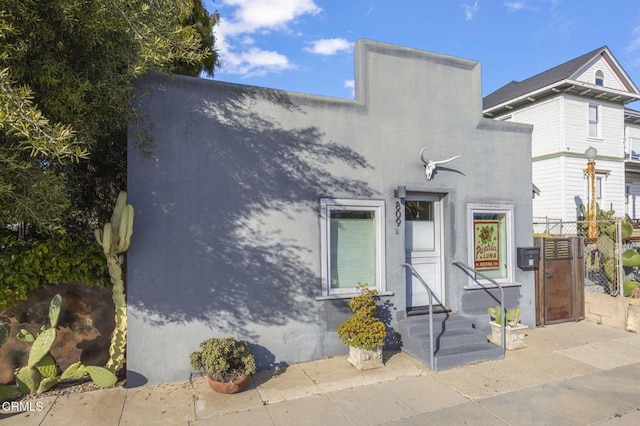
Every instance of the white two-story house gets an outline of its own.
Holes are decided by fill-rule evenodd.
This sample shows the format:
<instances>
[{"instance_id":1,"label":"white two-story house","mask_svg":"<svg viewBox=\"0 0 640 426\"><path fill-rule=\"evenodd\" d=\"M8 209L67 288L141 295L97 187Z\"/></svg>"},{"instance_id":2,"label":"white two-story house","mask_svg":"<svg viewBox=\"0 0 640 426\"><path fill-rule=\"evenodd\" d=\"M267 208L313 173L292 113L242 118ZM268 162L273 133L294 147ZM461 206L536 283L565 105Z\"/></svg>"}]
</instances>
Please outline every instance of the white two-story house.
<instances>
[{"instance_id":1,"label":"white two-story house","mask_svg":"<svg viewBox=\"0 0 640 426\"><path fill-rule=\"evenodd\" d=\"M640 91L607 47L597 49L522 81L512 81L484 98L483 109L485 117L534 125L532 141L532 162L533 182L540 191L533 201L533 221L547 218L575 221L580 215L580 204L587 204L588 192L587 162L585 151L591 146L597 149L595 184L597 202L603 209L613 207L618 217L628 213L634 219L640 218L640 112L625 106L640 99Z\"/></svg>"}]
</instances>

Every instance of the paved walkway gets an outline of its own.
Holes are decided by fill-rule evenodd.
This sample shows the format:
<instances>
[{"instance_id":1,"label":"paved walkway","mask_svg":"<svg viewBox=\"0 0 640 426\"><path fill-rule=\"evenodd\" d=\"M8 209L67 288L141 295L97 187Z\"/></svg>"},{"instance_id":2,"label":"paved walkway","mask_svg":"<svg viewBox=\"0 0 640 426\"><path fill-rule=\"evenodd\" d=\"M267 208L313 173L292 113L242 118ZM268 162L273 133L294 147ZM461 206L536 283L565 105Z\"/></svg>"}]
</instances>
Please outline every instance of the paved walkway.
<instances>
[{"instance_id":1,"label":"paved walkway","mask_svg":"<svg viewBox=\"0 0 640 426\"><path fill-rule=\"evenodd\" d=\"M342 357L294 365L279 373L263 372L256 374L249 389L234 395L220 395L210 390L203 379L184 382L127 389L117 388L41 399L41 410L34 406L31 411L19 413L0 411L0 425L67 425L330 425L370 425L385 424L408 425L572 425L640 425L640 335L583 321L553 325L529 331L527 348L508 352L504 360L486 362L435 373L405 354L391 354L384 368L362 372L355 369Z\"/></svg>"}]
</instances>

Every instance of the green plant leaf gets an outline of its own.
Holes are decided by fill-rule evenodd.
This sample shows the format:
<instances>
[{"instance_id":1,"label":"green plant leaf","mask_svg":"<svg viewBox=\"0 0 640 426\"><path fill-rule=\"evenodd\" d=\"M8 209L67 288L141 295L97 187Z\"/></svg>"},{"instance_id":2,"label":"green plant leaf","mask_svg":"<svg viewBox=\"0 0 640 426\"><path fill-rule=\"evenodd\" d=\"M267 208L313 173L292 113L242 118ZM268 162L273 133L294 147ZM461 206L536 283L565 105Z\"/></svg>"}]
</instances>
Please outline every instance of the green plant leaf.
<instances>
[{"instance_id":1,"label":"green plant leaf","mask_svg":"<svg viewBox=\"0 0 640 426\"><path fill-rule=\"evenodd\" d=\"M21 329L16 336L18 340L29 343L33 343L35 341L35 337L32 333L25 329Z\"/></svg>"},{"instance_id":2,"label":"green plant leaf","mask_svg":"<svg viewBox=\"0 0 640 426\"><path fill-rule=\"evenodd\" d=\"M622 256L623 266L635 268L636 267L640 267L640 254L634 249L628 249L623 252Z\"/></svg>"},{"instance_id":3,"label":"green plant leaf","mask_svg":"<svg viewBox=\"0 0 640 426\"><path fill-rule=\"evenodd\" d=\"M65 380L70 379L79 379L86 375L86 370L84 365L80 362L77 362L70 365L61 375L61 379Z\"/></svg>"},{"instance_id":4,"label":"green plant leaf","mask_svg":"<svg viewBox=\"0 0 640 426\"><path fill-rule=\"evenodd\" d=\"M19 394L19 390L16 386L4 385L0 385L0 403L2 402L14 400Z\"/></svg>"},{"instance_id":5,"label":"green plant leaf","mask_svg":"<svg viewBox=\"0 0 640 426\"><path fill-rule=\"evenodd\" d=\"M42 375L46 377L51 378L57 376L58 371L56 363L54 359L50 354L46 354L35 366Z\"/></svg>"},{"instance_id":6,"label":"green plant leaf","mask_svg":"<svg viewBox=\"0 0 640 426\"><path fill-rule=\"evenodd\" d=\"M117 377L110 371L103 367L95 366L86 366L85 368L87 372L90 376L93 382L100 387L104 388L113 386L117 381Z\"/></svg>"},{"instance_id":7,"label":"green plant leaf","mask_svg":"<svg viewBox=\"0 0 640 426\"><path fill-rule=\"evenodd\" d=\"M19 390L23 393L34 393L38 390L41 379L41 374L34 368L27 367L23 367L18 370L17 371L15 376L17 385Z\"/></svg>"},{"instance_id":8,"label":"green plant leaf","mask_svg":"<svg viewBox=\"0 0 640 426\"><path fill-rule=\"evenodd\" d=\"M45 392L51 388L52 387L59 383L59 378L57 377L47 377L43 379L42 379L36 392L37 394L41 394Z\"/></svg>"},{"instance_id":9,"label":"green plant leaf","mask_svg":"<svg viewBox=\"0 0 640 426\"><path fill-rule=\"evenodd\" d=\"M56 328L58 323L59 315L61 310L62 298L60 294L56 294L52 299L50 303L49 311L49 315L51 328Z\"/></svg>"},{"instance_id":10,"label":"green plant leaf","mask_svg":"<svg viewBox=\"0 0 640 426\"><path fill-rule=\"evenodd\" d=\"M56 337L56 330L53 328L48 328L50 329L43 330L36 338L30 350L28 362L27 367L33 367L48 353L51 348Z\"/></svg>"}]
</instances>

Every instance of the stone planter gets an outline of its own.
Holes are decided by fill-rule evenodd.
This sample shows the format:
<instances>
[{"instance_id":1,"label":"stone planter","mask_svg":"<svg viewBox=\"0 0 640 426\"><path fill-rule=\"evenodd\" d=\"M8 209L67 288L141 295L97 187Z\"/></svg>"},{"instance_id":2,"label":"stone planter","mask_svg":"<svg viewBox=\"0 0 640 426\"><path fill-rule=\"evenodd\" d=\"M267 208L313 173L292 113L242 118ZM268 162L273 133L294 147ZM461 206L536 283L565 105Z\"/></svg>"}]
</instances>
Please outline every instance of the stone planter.
<instances>
[{"instance_id":1,"label":"stone planter","mask_svg":"<svg viewBox=\"0 0 640 426\"><path fill-rule=\"evenodd\" d=\"M506 340L505 345L507 350L513 350L527 347L526 346L526 333L528 329L528 326L523 324L519 324L515 326L506 326ZM501 325L491 320L490 324L492 333L488 336L490 342L499 346L501 345Z\"/></svg>"},{"instance_id":2,"label":"stone planter","mask_svg":"<svg viewBox=\"0 0 640 426\"><path fill-rule=\"evenodd\" d=\"M640 333L640 306L634 304L630 304L627 309L626 330L631 332Z\"/></svg>"},{"instance_id":3,"label":"stone planter","mask_svg":"<svg viewBox=\"0 0 640 426\"><path fill-rule=\"evenodd\" d=\"M607 294L593 293L585 293L585 312L586 320L596 323L637 333L640 333L640 299L627 297L613 297Z\"/></svg>"},{"instance_id":4,"label":"stone planter","mask_svg":"<svg viewBox=\"0 0 640 426\"><path fill-rule=\"evenodd\" d=\"M368 370L383 367L382 346L380 346L372 350L369 350L350 346L348 361L358 369L361 370Z\"/></svg>"}]
</instances>

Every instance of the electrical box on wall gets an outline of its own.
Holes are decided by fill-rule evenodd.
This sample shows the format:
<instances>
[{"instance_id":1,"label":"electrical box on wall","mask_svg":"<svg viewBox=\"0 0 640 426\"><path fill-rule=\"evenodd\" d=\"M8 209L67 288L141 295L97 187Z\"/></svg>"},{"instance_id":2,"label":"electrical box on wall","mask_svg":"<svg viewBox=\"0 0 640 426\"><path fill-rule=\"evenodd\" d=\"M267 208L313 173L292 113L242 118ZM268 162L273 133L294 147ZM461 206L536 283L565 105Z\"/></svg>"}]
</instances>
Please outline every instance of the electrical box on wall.
<instances>
[{"instance_id":1,"label":"electrical box on wall","mask_svg":"<svg viewBox=\"0 0 640 426\"><path fill-rule=\"evenodd\" d=\"M522 270L533 270L539 267L540 252L540 247L517 247L517 266Z\"/></svg>"}]
</instances>

